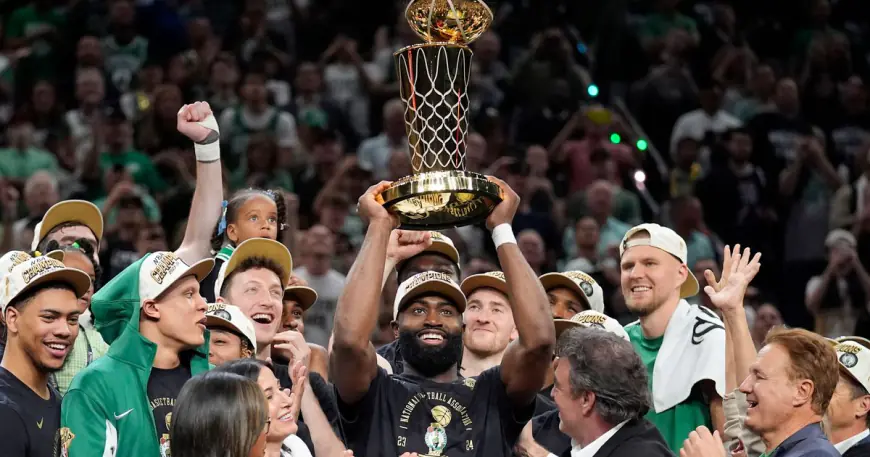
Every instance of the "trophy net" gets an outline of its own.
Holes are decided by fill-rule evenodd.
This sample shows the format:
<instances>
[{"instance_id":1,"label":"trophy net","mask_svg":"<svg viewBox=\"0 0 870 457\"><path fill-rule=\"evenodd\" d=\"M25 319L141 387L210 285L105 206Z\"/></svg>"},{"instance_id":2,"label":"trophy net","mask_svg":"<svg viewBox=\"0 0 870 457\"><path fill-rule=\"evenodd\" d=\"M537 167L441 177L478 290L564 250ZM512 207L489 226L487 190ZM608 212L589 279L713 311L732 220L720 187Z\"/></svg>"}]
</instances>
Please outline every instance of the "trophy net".
<instances>
[{"instance_id":1,"label":"trophy net","mask_svg":"<svg viewBox=\"0 0 870 457\"><path fill-rule=\"evenodd\" d=\"M465 153L468 122L466 115L469 107L468 84L470 76L472 51L465 46L445 43L434 43L411 46L400 50L394 56L398 71L401 98L405 104L404 114L413 170L414 174L428 172L465 170Z\"/></svg>"}]
</instances>

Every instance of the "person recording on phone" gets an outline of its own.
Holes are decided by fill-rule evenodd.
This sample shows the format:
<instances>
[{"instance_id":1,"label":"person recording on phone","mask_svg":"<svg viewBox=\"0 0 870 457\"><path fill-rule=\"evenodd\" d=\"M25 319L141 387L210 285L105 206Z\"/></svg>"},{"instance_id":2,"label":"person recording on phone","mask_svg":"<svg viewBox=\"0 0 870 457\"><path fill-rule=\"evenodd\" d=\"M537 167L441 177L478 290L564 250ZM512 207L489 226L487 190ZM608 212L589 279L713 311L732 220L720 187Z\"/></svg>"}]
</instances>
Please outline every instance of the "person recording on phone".
<instances>
[{"instance_id":1,"label":"person recording on phone","mask_svg":"<svg viewBox=\"0 0 870 457\"><path fill-rule=\"evenodd\" d=\"M856 252L857 242L853 234L843 229L834 229L827 236L825 243L828 253L828 263L822 274L812 277L806 285L805 299L808 311L815 317L816 324L815 331L824 336L832 338L844 335L870 336L867 331L868 318L865 310L870 294L870 275L862 264Z\"/></svg>"}]
</instances>

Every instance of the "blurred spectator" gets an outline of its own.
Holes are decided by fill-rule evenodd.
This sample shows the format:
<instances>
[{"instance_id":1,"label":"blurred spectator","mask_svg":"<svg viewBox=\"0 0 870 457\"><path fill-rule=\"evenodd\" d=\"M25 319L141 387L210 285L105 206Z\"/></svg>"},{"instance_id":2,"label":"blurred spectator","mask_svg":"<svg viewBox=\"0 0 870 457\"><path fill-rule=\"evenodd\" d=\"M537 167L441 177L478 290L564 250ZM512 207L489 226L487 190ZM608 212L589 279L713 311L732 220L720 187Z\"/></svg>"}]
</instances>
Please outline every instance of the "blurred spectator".
<instances>
[{"instance_id":1,"label":"blurred spectator","mask_svg":"<svg viewBox=\"0 0 870 457\"><path fill-rule=\"evenodd\" d=\"M769 183L778 183L780 173L787 163L791 163L798 155L801 138L812 133L812 128L802 115L798 89L795 81L786 77L777 82L773 100L775 108L769 111L762 112L755 116L747 126L753 137L753 162L761 166Z\"/></svg>"},{"instance_id":2,"label":"blurred spectator","mask_svg":"<svg viewBox=\"0 0 870 457\"><path fill-rule=\"evenodd\" d=\"M293 192L294 188L292 177L288 171L279 165L279 148L275 137L269 133L261 132L250 136L242 163L231 173L230 184L231 189L236 190L251 187L265 189L282 189Z\"/></svg>"},{"instance_id":3,"label":"blurred spectator","mask_svg":"<svg viewBox=\"0 0 870 457\"><path fill-rule=\"evenodd\" d=\"M317 130L325 130L334 129L341 133L350 146L356 147L359 137L346 116L337 105L326 97L323 86L323 81L320 68L312 62L302 62L297 66L294 83L295 96L288 107L288 111L295 117L299 126L300 139L308 146L305 138L306 128ZM304 153L311 153L305 149Z\"/></svg>"},{"instance_id":4,"label":"blurred spectator","mask_svg":"<svg viewBox=\"0 0 870 457\"><path fill-rule=\"evenodd\" d=\"M50 151L55 151L58 146L58 142L65 136L63 115L64 113L57 99L55 85L46 80L39 80L34 84L29 102L22 109L22 113L33 122L34 130L33 135L34 145Z\"/></svg>"},{"instance_id":5,"label":"blurred spectator","mask_svg":"<svg viewBox=\"0 0 870 457\"><path fill-rule=\"evenodd\" d=\"M868 96L866 87L861 77L855 75L839 85L839 106L836 115L832 117L827 125L827 129L836 155L838 165L841 170L840 174L847 177L851 180L855 179L862 168L863 162L867 158L862 156L870 142L870 110L868 110Z\"/></svg>"},{"instance_id":6,"label":"blurred spectator","mask_svg":"<svg viewBox=\"0 0 870 457\"><path fill-rule=\"evenodd\" d=\"M645 18L639 32L642 46L652 60L658 59L662 50L666 48L665 41L670 40L676 40L682 42L684 47L693 48L698 45L700 38L695 21L689 17L677 12L677 6L681 0L656 0L655 5L656 11Z\"/></svg>"},{"instance_id":7,"label":"blurred spectator","mask_svg":"<svg viewBox=\"0 0 870 457\"><path fill-rule=\"evenodd\" d=\"M105 215L108 210L117 210L116 218L112 223L108 223L103 242L101 242L100 264L103 269L102 284L106 283L123 270L141 258L140 253L136 245L139 235L148 224L145 213L145 207L142 199L134 194L132 187L124 186L130 182L126 181L118 184L101 208Z\"/></svg>"},{"instance_id":8,"label":"blurred spectator","mask_svg":"<svg viewBox=\"0 0 870 457\"><path fill-rule=\"evenodd\" d=\"M172 150L182 150L190 147L189 140L177 132L176 127L178 112L184 104L181 89L177 86L170 84L162 84L155 91L151 107L141 121L137 129L137 145L139 149L151 156L156 156L165 151Z\"/></svg>"},{"instance_id":9,"label":"blurred spectator","mask_svg":"<svg viewBox=\"0 0 870 457\"><path fill-rule=\"evenodd\" d=\"M708 80L705 84L701 85L699 95L701 107L697 109L684 114L677 120L672 133L669 151L675 158L679 141L685 138L689 138L702 142L702 147L698 160L703 170L709 170L712 150L718 142L719 136L727 130L741 126L740 121L722 109L722 88L716 83Z\"/></svg>"},{"instance_id":10,"label":"blurred spectator","mask_svg":"<svg viewBox=\"0 0 870 457\"><path fill-rule=\"evenodd\" d=\"M565 107L564 104L583 98L591 79L588 72L574 61L573 48L562 30L556 27L551 27L533 36L528 53L517 62L511 79L519 102L523 108L528 108L527 112L541 115L546 119L560 118L559 108L568 108L568 115L560 119L564 122L577 107L576 103ZM520 124L524 133L528 131L526 124ZM550 133L550 137L558 131L558 127ZM544 141L538 140L530 142L547 143ZM560 96L565 98L559 100Z\"/></svg>"},{"instance_id":11,"label":"blurred spectator","mask_svg":"<svg viewBox=\"0 0 870 457\"><path fill-rule=\"evenodd\" d=\"M767 181L762 171L751 162L753 158L753 147L751 137L747 130L740 128L729 130L723 137L724 148L727 153L727 161L721 165L714 166L710 174L699 183L697 189L703 207L708 209L705 214L705 220L710 229L720 237L725 244L732 245L739 243L750 246L758 252L770 252L764 248L773 239L769 235L777 216L774 210L775 190Z\"/></svg>"},{"instance_id":12,"label":"blurred spectator","mask_svg":"<svg viewBox=\"0 0 870 457\"><path fill-rule=\"evenodd\" d=\"M690 136L684 136L677 139L676 148L674 152L674 167L670 172L669 195L673 198L687 196L691 196L695 194L695 188L699 180L703 179L704 171L703 167L698 161L700 154L701 138L694 138Z\"/></svg>"},{"instance_id":13,"label":"blurred spectator","mask_svg":"<svg viewBox=\"0 0 870 457\"><path fill-rule=\"evenodd\" d=\"M757 64L752 70L748 86L748 93L743 95L733 102L729 112L742 122L747 123L757 114L764 111L770 110L776 108L772 100L776 83L776 76L772 67L767 64Z\"/></svg>"},{"instance_id":14,"label":"blurred spectator","mask_svg":"<svg viewBox=\"0 0 870 457\"><path fill-rule=\"evenodd\" d=\"M612 252L608 251L603 256L599 252L598 247L600 239L600 228L595 219L590 216L584 216L578 220L574 226L576 251L576 256L565 263L559 270L563 271L582 271L595 279L604 291L604 296L608 297L619 288L620 280L619 259L612 256Z\"/></svg>"},{"instance_id":15,"label":"blurred spectator","mask_svg":"<svg viewBox=\"0 0 870 457\"><path fill-rule=\"evenodd\" d=\"M546 272L545 269L547 259L545 246L543 238L535 230L524 230L517 235L517 243L526 260L532 268L536 275L540 275Z\"/></svg>"},{"instance_id":16,"label":"blurred spectator","mask_svg":"<svg viewBox=\"0 0 870 457\"><path fill-rule=\"evenodd\" d=\"M388 167L390 156L394 150L408 149L408 141L406 135L405 116L404 118L405 104L401 99L392 99L384 105L383 112L384 130L378 135L363 141L358 148L357 154L360 166L365 170L370 171L377 180L387 179Z\"/></svg>"},{"instance_id":17,"label":"blurred spectator","mask_svg":"<svg viewBox=\"0 0 870 457\"><path fill-rule=\"evenodd\" d=\"M606 151L599 149L591 154L588 168L593 182L600 180L608 181L612 184L613 196L613 216L620 221L630 224L636 225L641 222L641 202L637 195L622 186L617 163L613 156ZM574 221L589 213L587 202L588 191L579 191L570 195L566 204L567 218Z\"/></svg>"},{"instance_id":18,"label":"blurred spectator","mask_svg":"<svg viewBox=\"0 0 870 457\"><path fill-rule=\"evenodd\" d=\"M105 68L108 73L113 84L120 92L126 92L130 87L139 70L146 60L148 53L148 40L137 34L135 5L132 0L115 0L109 4L109 35L103 38L102 43Z\"/></svg>"},{"instance_id":19,"label":"blurred spectator","mask_svg":"<svg viewBox=\"0 0 870 457\"><path fill-rule=\"evenodd\" d=\"M307 342L327 346L332 329L332 325L337 301L345 282L345 276L331 268L331 262L336 253L336 237L326 226L316 225L307 231L302 244L298 264L294 270L294 274L308 283L318 294L317 306L310 308L305 317L305 338Z\"/></svg>"},{"instance_id":20,"label":"blurred spectator","mask_svg":"<svg viewBox=\"0 0 870 457\"><path fill-rule=\"evenodd\" d=\"M576 112L548 146L553 162L558 165L565 164L570 168L569 181L569 191L573 193L583 190L595 179L611 179L603 176L595 176L590 163L594 154L602 155L602 151L612 158L616 167L613 171L616 176L620 168L633 168L635 161L630 148L623 144L610 141L610 132L614 130L626 130L621 118L610 110L600 105L592 105L584 111ZM583 136L582 140L574 140L573 136L582 130Z\"/></svg>"},{"instance_id":21,"label":"blurred spectator","mask_svg":"<svg viewBox=\"0 0 870 457\"><path fill-rule=\"evenodd\" d=\"M42 170L31 175L25 183L23 193L23 202L26 209L26 216L16 221L12 227L15 237L12 243L12 249L28 250L33 236L27 237L25 232L27 227L40 221L47 210L60 200L58 182L51 172Z\"/></svg>"},{"instance_id":22,"label":"blurred spectator","mask_svg":"<svg viewBox=\"0 0 870 457\"><path fill-rule=\"evenodd\" d=\"M65 12L50 0L36 0L12 11L5 26L6 49L19 50L26 49L28 56L21 63L22 67L20 71L34 80L44 78L50 79L55 77L58 69L57 64L62 46L63 32L62 28L65 21Z\"/></svg>"},{"instance_id":23,"label":"blurred spectator","mask_svg":"<svg viewBox=\"0 0 870 457\"><path fill-rule=\"evenodd\" d=\"M588 210L587 214L598 223L600 230L599 242L597 248L600 257L614 256L613 250L617 248L625 234L632 227L626 223L615 218L613 214L615 189L613 184L604 180L599 180L590 185L586 193L586 199ZM570 231L566 231L563 241L566 256L571 259L577 255L574 234Z\"/></svg>"},{"instance_id":24,"label":"blurred spectator","mask_svg":"<svg viewBox=\"0 0 870 457\"><path fill-rule=\"evenodd\" d=\"M298 144L295 120L291 114L280 110L268 101L266 87L266 75L260 71L250 71L243 76L241 89L242 105L228 108L220 115L221 142L227 146L222 158L231 169L237 165L245 162L245 156L251 136L256 133L266 133L274 136L277 141L277 166L286 167L296 163L294 151Z\"/></svg>"},{"instance_id":25,"label":"blurred spectator","mask_svg":"<svg viewBox=\"0 0 870 457\"><path fill-rule=\"evenodd\" d=\"M757 349L763 348L763 343L770 330L783 324L782 317L776 306L770 303L764 303L757 308L755 320L750 327L753 340Z\"/></svg>"},{"instance_id":26,"label":"blurred spectator","mask_svg":"<svg viewBox=\"0 0 870 457\"><path fill-rule=\"evenodd\" d=\"M801 284L820 271L824 264L829 206L833 194L841 185L840 179L826 155L825 146L818 136L804 137L799 147L798 155L781 173L779 181L780 196L788 218L785 223L784 250L783 262L785 266L784 277ZM806 311L797 307L782 310L787 322L804 326L811 325ZM799 303L800 298L796 291L781 282L782 289L780 298L786 300L793 299L792 303Z\"/></svg>"},{"instance_id":27,"label":"blurred spectator","mask_svg":"<svg viewBox=\"0 0 870 457\"><path fill-rule=\"evenodd\" d=\"M100 166L104 173L115 167L126 169L132 177L135 183L142 186L154 195L162 193L167 189L167 185L150 158L133 147L133 137L134 131L133 127L121 110L116 109L111 112L107 118L102 120L101 127L104 131L105 139L100 142L106 145L100 156ZM103 194L107 193L110 189L104 189Z\"/></svg>"},{"instance_id":28,"label":"blurred spectator","mask_svg":"<svg viewBox=\"0 0 870 457\"><path fill-rule=\"evenodd\" d=\"M207 95L210 105L218 117L226 109L237 105L240 99L236 90L240 78L239 69L232 55L226 54L220 54L212 61L208 71L208 84Z\"/></svg>"},{"instance_id":29,"label":"blurred spectator","mask_svg":"<svg viewBox=\"0 0 870 457\"><path fill-rule=\"evenodd\" d=\"M850 233L841 229L835 229L828 234L825 243L828 253L828 263L823 273L810 279L806 286L806 306L816 319L815 331L821 335L831 338L845 335L870 336L870 318L867 307L870 302L870 276L858 258L856 251L857 245L855 237Z\"/></svg>"},{"instance_id":30,"label":"blurred spectator","mask_svg":"<svg viewBox=\"0 0 870 457\"><path fill-rule=\"evenodd\" d=\"M87 154L93 150L95 141L93 136L92 125L96 118L103 115L105 96L105 81L101 70L95 67L81 67L76 70L75 79L75 97L79 108L68 111L65 115L66 128L69 133L73 153L73 162L64 165L73 170L78 163L83 162ZM175 119L173 112L173 128Z\"/></svg>"},{"instance_id":31,"label":"blurred spectator","mask_svg":"<svg viewBox=\"0 0 870 457\"><path fill-rule=\"evenodd\" d=\"M354 130L359 137L367 137L369 133L369 92L374 86L373 80L381 80L381 76L377 74L377 67L364 61L358 51L358 41L340 35L325 52L321 58L321 64L323 68L323 77L328 98L337 104L342 111L352 122Z\"/></svg>"},{"instance_id":32,"label":"blurred spectator","mask_svg":"<svg viewBox=\"0 0 870 457\"><path fill-rule=\"evenodd\" d=\"M9 147L0 149L0 178L12 183L19 188L23 188L24 182L34 173L40 170L45 170L56 174L59 168L57 160L53 154L41 148L34 145L34 127L30 120L19 116L13 118L8 126Z\"/></svg>"},{"instance_id":33,"label":"blurred spectator","mask_svg":"<svg viewBox=\"0 0 870 457\"><path fill-rule=\"evenodd\" d=\"M672 200L670 207L671 213L670 218L673 224L674 231L685 240L687 248L687 265L695 265L698 261L709 260L715 260L717 249L714 241L707 233L708 231L704 225L701 203L696 197L684 196Z\"/></svg>"}]
</instances>

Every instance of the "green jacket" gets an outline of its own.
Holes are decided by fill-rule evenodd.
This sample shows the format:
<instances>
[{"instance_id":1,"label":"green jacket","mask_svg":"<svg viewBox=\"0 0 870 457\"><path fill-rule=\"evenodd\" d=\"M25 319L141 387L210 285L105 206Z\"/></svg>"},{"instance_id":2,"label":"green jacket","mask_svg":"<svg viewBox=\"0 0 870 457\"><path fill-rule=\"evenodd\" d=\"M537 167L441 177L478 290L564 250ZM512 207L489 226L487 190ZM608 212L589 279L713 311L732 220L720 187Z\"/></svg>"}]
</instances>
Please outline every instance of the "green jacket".
<instances>
[{"instance_id":1,"label":"green jacket","mask_svg":"<svg viewBox=\"0 0 870 457\"><path fill-rule=\"evenodd\" d=\"M61 444L69 457L109 457L120 456L161 457L155 424L147 393L147 386L157 346L139 333L139 315L138 282L140 259L117 276L93 296L91 308L96 327L110 346L108 353L87 367L76 376L63 400L61 415ZM191 374L195 375L208 370L208 333L205 344L193 350L190 359Z\"/></svg>"}]
</instances>

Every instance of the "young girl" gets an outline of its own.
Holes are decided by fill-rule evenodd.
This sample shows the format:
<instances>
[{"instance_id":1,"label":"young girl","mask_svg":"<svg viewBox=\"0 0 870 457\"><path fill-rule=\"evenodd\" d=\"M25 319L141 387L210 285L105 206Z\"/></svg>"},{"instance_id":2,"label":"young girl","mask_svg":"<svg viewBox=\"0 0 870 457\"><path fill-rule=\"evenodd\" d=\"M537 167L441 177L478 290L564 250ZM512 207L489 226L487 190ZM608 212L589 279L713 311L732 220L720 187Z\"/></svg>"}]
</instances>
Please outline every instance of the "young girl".
<instances>
[{"instance_id":1,"label":"young girl","mask_svg":"<svg viewBox=\"0 0 870 457\"><path fill-rule=\"evenodd\" d=\"M215 302L217 293L214 289L216 280L222 265L227 261L238 244L251 238L266 238L274 240L284 241L287 214L285 200L282 192L277 190L251 189L242 190L236 193L227 201L223 201L224 209L223 215L216 228L212 240L212 248L216 252L215 265L208 277L201 282L200 293L208 303Z\"/></svg>"},{"instance_id":2,"label":"young girl","mask_svg":"<svg viewBox=\"0 0 870 457\"><path fill-rule=\"evenodd\" d=\"M83 313L79 319L79 332L71 350L67 357L61 370L52 374L49 382L56 387L61 395L65 394L75 376L86 367L108 351L108 346L93 325L88 311L91 303L91 298L96 288L98 279L100 275L100 267L94 263L94 246L87 239L79 239L70 245L62 246L56 241L50 241L46 248L46 252L60 250L64 252L63 262L65 266L78 269L88 274L92 280L92 286L89 292L79 300L79 311Z\"/></svg>"}]
</instances>

